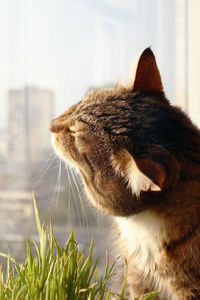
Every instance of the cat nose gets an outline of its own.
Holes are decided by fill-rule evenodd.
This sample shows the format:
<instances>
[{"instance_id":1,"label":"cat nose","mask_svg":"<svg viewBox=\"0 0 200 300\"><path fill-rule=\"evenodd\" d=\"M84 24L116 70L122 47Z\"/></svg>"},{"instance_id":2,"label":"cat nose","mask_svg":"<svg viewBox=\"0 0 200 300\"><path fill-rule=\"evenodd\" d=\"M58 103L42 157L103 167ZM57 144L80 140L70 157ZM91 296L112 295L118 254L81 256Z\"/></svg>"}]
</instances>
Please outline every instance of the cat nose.
<instances>
[{"instance_id":1,"label":"cat nose","mask_svg":"<svg viewBox=\"0 0 200 300\"><path fill-rule=\"evenodd\" d=\"M66 127L68 122L67 123L66 116L64 115L61 116L52 120L49 125L49 129L52 133L56 133L60 131L61 130Z\"/></svg>"},{"instance_id":2,"label":"cat nose","mask_svg":"<svg viewBox=\"0 0 200 300\"><path fill-rule=\"evenodd\" d=\"M53 133L54 133L58 132L61 126L60 125L62 124L59 124L59 121L57 117L56 119L54 119L50 122L49 126L49 130Z\"/></svg>"},{"instance_id":3,"label":"cat nose","mask_svg":"<svg viewBox=\"0 0 200 300\"><path fill-rule=\"evenodd\" d=\"M55 131L52 125L52 121L49 125L49 129L53 134Z\"/></svg>"}]
</instances>

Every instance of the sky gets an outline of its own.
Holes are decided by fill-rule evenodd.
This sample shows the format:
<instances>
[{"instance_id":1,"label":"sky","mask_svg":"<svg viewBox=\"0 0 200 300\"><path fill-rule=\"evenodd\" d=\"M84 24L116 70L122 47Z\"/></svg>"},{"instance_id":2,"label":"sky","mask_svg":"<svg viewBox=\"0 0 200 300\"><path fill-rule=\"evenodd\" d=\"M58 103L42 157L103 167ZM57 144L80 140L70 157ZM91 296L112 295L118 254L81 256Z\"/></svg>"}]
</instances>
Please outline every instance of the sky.
<instances>
[{"instance_id":1,"label":"sky","mask_svg":"<svg viewBox=\"0 0 200 300\"><path fill-rule=\"evenodd\" d=\"M60 113L73 103L79 101L90 86L96 86L97 82L103 84L103 82L98 81L95 70L95 62L97 35L94 27L97 16L88 9L80 5L77 1L63 0L58 1L52 0L0 0L0 66L1 70L0 85L0 127L5 127L6 123L6 104L8 96L8 90L13 88L18 89L22 88L26 85L30 85L53 90L56 98L56 113ZM119 74L110 74L109 82L114 81Z\"/></svg>"},{"instance_id":2,"label":"sky","mask_svg":"<svg viewBox=\"0 0 200 300\"><path fill-rule=\"evenodd\" d=\"M142 37L144 42L139 46L139 40L134 36L134 32L140 31L140 36L143 28L150 28L155 16L150 14L149 23L145 25L146 17L143 13L144 22L142 27L138 25L136 17L140 17L137 13L139 1L126 0L125 5L123 0L83 0L31 0L0 0L0 68L1 72L0 81L0 128L6 127L8 89L21 89L27 85L49 89L54 92L56 101L55 114L61 113L72 104L80 100L90 87L98 87L109 83L114 84L121 78L127 80L130 74L133 61L144 48L150 45L155 49L153 32ZM147 0L147 5L152 4ZM152 3L157 0L151 0Z\"/></svg>"}]
</instances>

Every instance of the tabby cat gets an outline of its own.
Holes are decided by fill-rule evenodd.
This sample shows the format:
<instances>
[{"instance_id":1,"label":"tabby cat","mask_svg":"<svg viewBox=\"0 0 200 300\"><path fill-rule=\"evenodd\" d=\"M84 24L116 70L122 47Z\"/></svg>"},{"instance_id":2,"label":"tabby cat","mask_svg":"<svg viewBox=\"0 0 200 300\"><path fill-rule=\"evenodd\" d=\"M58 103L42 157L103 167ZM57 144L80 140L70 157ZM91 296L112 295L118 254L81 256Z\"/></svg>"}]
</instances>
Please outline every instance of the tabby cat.
<instances>
[{"instance_id":1,"label":"tabby cat","mask_svg":"<svg viewBox=\"0 0 200 300\"><path fill-rule=\"evenodd\" d=\"M114 216L121 255L126 258L128 264L127 293L128 299L134 299L142 294L155 289L160 290L159 299L166 300L200 299L200 132L180 109L171 105L164 94L160 75L153 52L148 47L142 54L139 60L133 85L129 87L116 87L90 91L78 104L73 106L62 115L52 121L50 126L54 148L67 161L73 164L81 175L89 200L99 209Z\"/></svg>"}]
</instances>

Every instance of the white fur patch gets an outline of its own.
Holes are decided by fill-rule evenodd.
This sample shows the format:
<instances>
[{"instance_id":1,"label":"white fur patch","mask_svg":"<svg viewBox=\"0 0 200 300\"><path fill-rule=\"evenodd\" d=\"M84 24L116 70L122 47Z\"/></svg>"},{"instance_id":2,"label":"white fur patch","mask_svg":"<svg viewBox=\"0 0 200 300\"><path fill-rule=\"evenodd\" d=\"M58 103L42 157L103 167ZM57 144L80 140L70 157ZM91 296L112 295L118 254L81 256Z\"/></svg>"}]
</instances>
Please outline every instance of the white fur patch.
<instances>
[{"instance_id":1,"label":"white fur patch","mask_svg":"<svg viewBox=\"0 0 200 300\"><path fill-rule=\"evenodd\" d=\"M120 172L123 177L125 177L134 195L139 196L142 190L143 191L161 191L160 187L153 182L153 181L140 171L134 159L130 153L125 149L119 151L116 155L112 155L112 161L113 165L117 172Z\"/></svg>"},{"instance_id":2,"label":"white fur patch","mask_svg":"<svg viewBox=\"0 0 200 300\"><path fill-rule=\"evenodd\" d=\"M164 229L165 225L163 220L157 217L149 211L146 211L139 214L129 217L115 217L117 223L119 227L122 244L125 248L128 254L128 258L127 256L129 266L131 267L131 261L134 269L134 266L143 273L144 279L148 281L149 276L154 283L159 292L159 298L165 300L177 300L177 298L174 294L173 290L170 284L170 280L164 279L160 277L156 271L156 264L159 264L163 254L160 251L162 246L161 244L165 233Z\"/></svg>"},{"instance_id":3,"label":"white fur patch","mask_svg":"<svg viewBox=\"0 0 200 300\"><path fill-rule=\"evenodd\" d=\"M116 217L117 222L121 233L121 238L126 246L129 256L133 256L138 268L146 273L146 274L151 271L152 273L155 268L155 264L158 259L160 255L159 251L160 247L162 234L163 230L163 222L158 218L148 211L129 217Z\"/></svg>"},{"instance_id":4,"label":"white fur patch","mask_svg":"<svg viewBox=\"0 0 200 300\"><path fill-rule=\"evenodd\" d=\"M131 187L133 193L137 196L139 196L141 191L159 191L161 190L159 186L157 185L150 179L140 171L135 162L133 158L131 157L130 161L127 163L126 168L126 177L130 187Z\"/></svg>"}]
</instances>

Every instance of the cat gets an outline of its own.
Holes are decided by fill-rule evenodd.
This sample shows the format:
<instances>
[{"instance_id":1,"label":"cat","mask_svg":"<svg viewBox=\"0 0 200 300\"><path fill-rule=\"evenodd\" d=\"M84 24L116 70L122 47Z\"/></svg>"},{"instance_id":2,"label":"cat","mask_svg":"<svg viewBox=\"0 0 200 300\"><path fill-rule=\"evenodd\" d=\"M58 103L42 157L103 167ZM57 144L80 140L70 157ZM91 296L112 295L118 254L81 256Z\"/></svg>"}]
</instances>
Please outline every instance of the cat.
<instances>
[{"instance_id":1,"label":"cat","mask_svg":"<svg viewBox=\"0 0 200 300\"><path fill-rule=\"evenodd\" d=\"M67 161L74 165L81 175L88 198L97 208L114 217L121 256L127 260L128 267L127 284L127 298L132 299L155 289L159 291L158 299L167 300L200 299L200 132L181 109L171 105L165 95L160 75L154 55L151 49L147 47L141 55L137 66L135 79L131 87L123 87L119 85L115 87L92 90L77 104L68 109L65 113L51 122L52 140L55 150Z\"/></svg>"}]
</instances>

